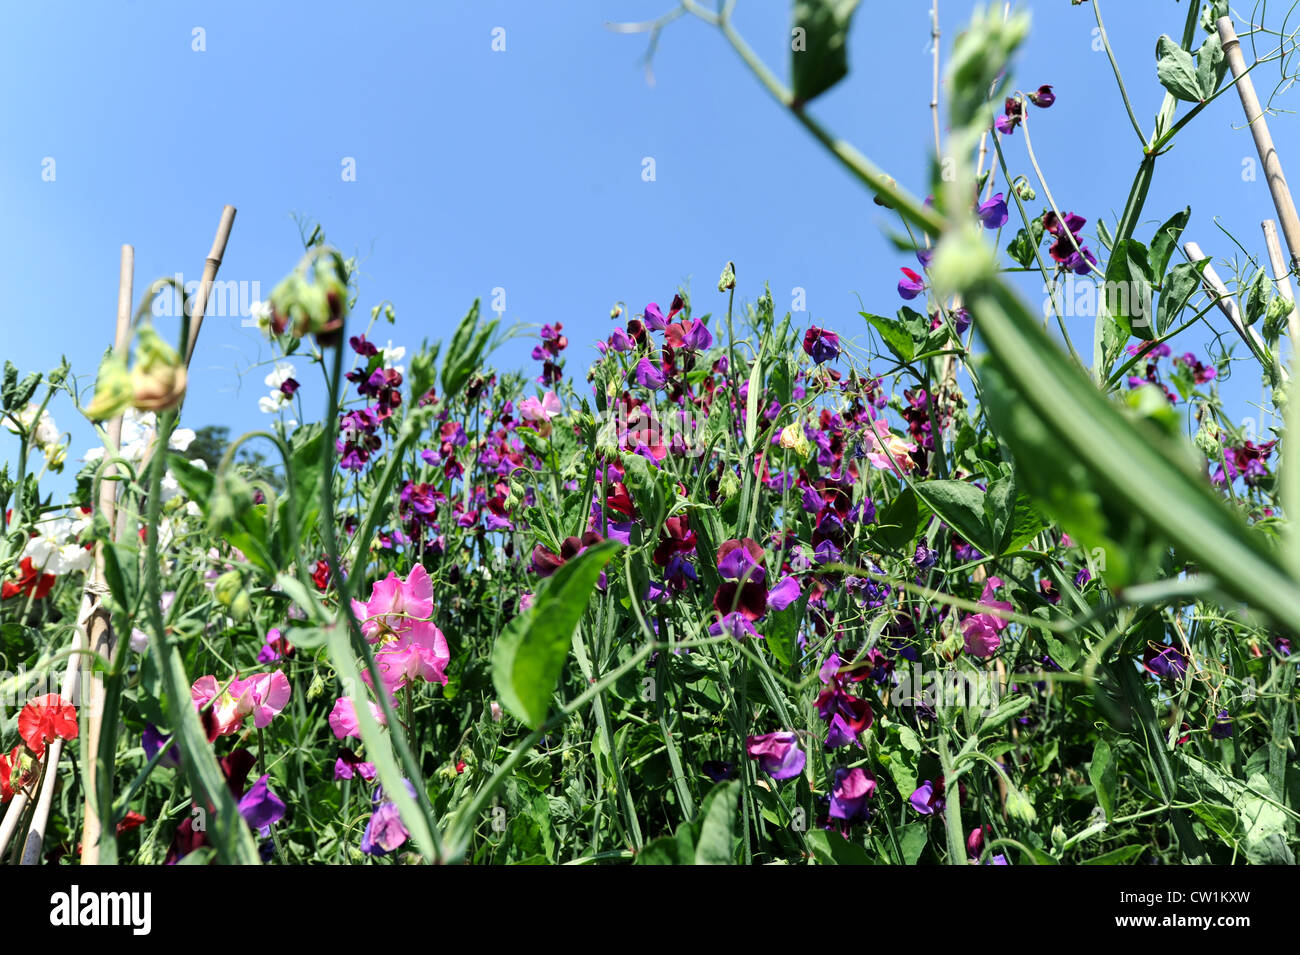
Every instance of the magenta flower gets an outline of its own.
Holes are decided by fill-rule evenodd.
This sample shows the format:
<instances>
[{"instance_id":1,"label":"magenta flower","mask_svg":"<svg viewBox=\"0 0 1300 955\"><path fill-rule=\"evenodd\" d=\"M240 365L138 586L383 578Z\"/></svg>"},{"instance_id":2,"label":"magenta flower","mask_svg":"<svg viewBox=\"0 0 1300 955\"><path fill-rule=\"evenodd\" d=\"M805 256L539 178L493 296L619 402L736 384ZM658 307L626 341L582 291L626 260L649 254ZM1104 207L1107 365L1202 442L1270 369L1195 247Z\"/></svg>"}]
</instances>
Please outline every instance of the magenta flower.
<instances>
[{"instance_id":1,"label":"magenta flower","mask_svg":"<svg viewBox=\"0 0 1300 955\"><path fill-rule=\"evenodd\" d=\"M761 768L776 780L784 780L797 776L803 771L806 761L806 755L800 750L795 732L781 731L768 734L748 737L746 750L749 756L759 760Z\"/></svg>"}]
</instances>

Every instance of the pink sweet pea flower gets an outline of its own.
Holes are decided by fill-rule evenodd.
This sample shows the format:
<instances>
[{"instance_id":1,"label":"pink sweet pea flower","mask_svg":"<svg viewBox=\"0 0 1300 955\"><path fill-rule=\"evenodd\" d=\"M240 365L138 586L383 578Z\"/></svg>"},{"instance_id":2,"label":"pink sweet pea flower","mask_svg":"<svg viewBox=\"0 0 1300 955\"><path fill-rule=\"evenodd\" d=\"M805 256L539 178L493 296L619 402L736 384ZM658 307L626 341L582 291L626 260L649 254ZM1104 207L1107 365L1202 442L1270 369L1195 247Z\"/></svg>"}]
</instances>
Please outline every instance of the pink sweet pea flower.
<instances>
[{"instance_id":1,"label":"pink sweet pea flower","mask_svg":"<svg viewBox=\"0 0 1300 955\"><path fill-rule=\"evenodd\" d=\"M887 421L877 418L872 424L872 430L863 432L866 456L873 466L879 469L909 472L917 466L910 454L917 450L917 445L906 441L901 437L892 432Z\"/></svg>"},{"instance_id":2,"label":"pink sweet pea flower","mask_svg":"<svg viewBox=\"0 0 1300 955\"><path fill-rule=\"evenodd\" d=\"M360 732L353 700L349 697L341 697L336 702L328 718L329 725L337 738L342 739L350 736L360 738ZM382 710L374 703L368 701L373 718L381 725L386 725L385 717Z\"/></svg>"},{"instance_id":3,"label":"pink sweet pea flower","mask_svg":"<svg viewBox=\"0 0 1300 955\"><path fill-rule=\"evenodd\" d=\"M963 630L966 652L976 657L985 658L993 655L1000 646L1000 633L1010 622L1001 616L985 613L976 613L967 617L963 624ZM994 590L1004 583L999 577L989 577L980 600L980 605L1009 612L1013 609L1010 602L994 600Z\"/></svg>"},{"instance_id":4,"label":"pink sweet pea flower","mask_svg":"<svg viewBox=\"0 0 1300 955\"><path fill-rule=\"evenodd\" d=\"M418 564L403 581L394 573L373 585L371 600L365 604L352 600L353 611L362 622L362 631L368 641L380 645L375 654L386 687L390 693L418 677L430 682L448 683L445 671L451 657L445 635L428 619L432 614L432 585L425 569ZM368 671L362 676L368 684L372 682Z\"/></svg>"},{"instance_id":5,"label":"pink sweet pea flower","mask_svg":"<svg viewBox=\"0 0 1300 955\"><path fill-rule=\"evenodd\" d=\"M545 436L549 434L551 430L550 420L561 412L562 408L560 400L554 391L548 390L540 400L532 396L525 398L520 402L519 409L521 415L524 420L535 424L539 433Z\"/></svg>"},{"instance_id":6,"label":"pink sweet pea flower","mask_svg":"<svg viewBox=\"0 0 1300 955\"><path fill-rule=\"evenodd\" d=\"M412 623L411 618L430 618L433 609L432 584L423 566L416 564L404 582L394 572L372 586L372 595L367 603L352 599L352 610L360 622L363 634L371 644L390 639Z\"/></svg>"},{"instance_id":7,"label":"pink sweet pea flower","mask_svg":"<svg viewBox=\"0 0 1300 955\"><path fill-rule=\"evenodd\" d=\"M211 702L215 735L230 735L238 730L248 715L253 714L255 728L265 728L283 709L290 697L290 685L282 670L267 674L261 674L241 680L235 679L222 691L214 676L207 675L195 681L191 689L191 696L196 708L201 711Z\"/></svg>"}]
</instances>

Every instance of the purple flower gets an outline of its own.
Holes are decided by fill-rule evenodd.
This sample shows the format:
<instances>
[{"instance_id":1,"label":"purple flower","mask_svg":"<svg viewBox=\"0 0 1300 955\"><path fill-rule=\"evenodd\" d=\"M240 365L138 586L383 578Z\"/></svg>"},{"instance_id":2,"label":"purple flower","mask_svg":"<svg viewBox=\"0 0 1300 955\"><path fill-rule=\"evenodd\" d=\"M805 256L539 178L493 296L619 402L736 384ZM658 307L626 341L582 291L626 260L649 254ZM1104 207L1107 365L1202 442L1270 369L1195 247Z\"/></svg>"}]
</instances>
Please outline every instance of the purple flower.
<instances>
[{"instance_id":1,"label":"purple flower","mask_svg":"<svg viewBox=\"0 0 1300 955\"><path fill-rule=\"evenodd\" d=\"M1233 729L1231 719L1226 709L1221 709L1219 712L1215 722L1211 728L1210 733L1212 738L1221 740L1233 737Z\"/></svg>"},{"instance_id":2,"label":"purple flower","mask_svg":"<svg viewBox=\"0 0 1300 955\"><path fill-rule=\"evenodd\" d=\"M999 192L987 200L979 204L976 211L978 217L986 229L995 230L1005 225L1010 217L1003 193Z\"/></svg>"},{"instance_id":3,"label":"purple flower","mask_svg":"<svg viewBox=\"0 0 1300 955\"><path fill-rule=\"evenodd\" d=\"M733 778L736 767L734 761L706 760L701 765L701 771L714 782L721 782Z\"/></svg>"},{"instance_id":4,"label":"purple flower","mask_svg":"<svg viewBox=\"0 0 1300 955\"><path fill-rule=\"evenodd\" d=\"M1027 94L1027 96L1031 103L1040 108L1048 108L1054 103L1056 98L1053 92L1051 85L1042 85L1038 89Z\"/></svg>"},{"instance_id":5,"label":"purple flower","mask_svg":"<svg viewBox=\"0 0 1300 955\"><path fill-rule=\"evenodd\" d=\"M762 638L745 615L738 612L732 612L717 619L708 629L708 633L713 636L720 636L725 634L737 640L742 640L746 636L758 638Z\"/></svg>"},{"instance_id":6,"label":"purple flower","mask_svg":"<svg viewBox=\"0 0 1300 955\"><path fill-rule=\"evenodd\" d=\"M644 356L638 363L635 370L635 378L640 385L655 390L663 388L666 383L666 378L661 368Z\"/></svg>"},{"instance_id":7,"label":"purple flower","mask_svg":"<svg viewBox=\"0 0 1300 955\"><path fill-rule=\"evenodd\" d=\"M803 349L816 363L820 364L833 360L838 357L840 350L840 342L839 337L836 333L815 326L808 329L803 340Z\"/></svg>"},{"instance_id":8,"label":"purple flower","mask_svg":"<svg viewBox=\"0 0 1300 955\"><path fill-rule=\"evenodd\" d=\"M178 768L180 764L179 748L172 745L171 736L162 734L160 730L151 723L147 723L142 736L142 747L146 760L150 760L165 747L169 747L160 759L159 764Z\"/></svg>"},{"instance_id":9,"label":"purple flower","mask_svg":"<svg viewBox=\"0 0 1300 955\"><path fill-rule=\"evenodd\" d=\"M909 798L909 802L916 811L923 815L931 815L938 809L942 809L943 801L936 793L931 781L927 779L915 790Z\"/></svg>"},{"instance_id":10,"label":"purple flower","mask_svg":"<svg viewBox=\"0 0 1300 955\"><path fill-rule=\"evenodd\" d=\"M752 758L758 759L762 769L776 780L785 780L799 775L804 769L806 757L798 744L796 734L787 730L768 734L748 737L746 747L747 754Z\"/></svg>"},{"instance_id":11,"label":"purple flower","mask_svg":"<svg viewBox=\"0 0 1300 955\"><path fill-rule=\"evenodd\" d=\"M861 768L847 769L842 767L835 770L830 801L829 817L849 822L864 820L868 816L867 803L868 799L873 796L876 788L876 781L873 775Z\"/></svg>"},{"instance_id":12,"label":"purple flower","mask_svg":"<svg viewBox=\"0 0 1300 955\"><path fill-rule=\"evenodd\" d=\"M926 290L923 278L911 269L904 267L900 269L904 274L904 278L898 282L898 291L900 296L906 300L914 299Z\"/></svg>"},{"instance_id":13,"label":"purple flower","mask_svg":"<svg viewBox=\"0 0 1300 955\"><path fill-rule=\"evenodd\" d=\"M362 852L367 854L381 856L398 848L407 840L410 834L402 822L396 804L384 798L382 787L376 787L372 801L374 810L365 830L360 847ZM413 785L406 779L402 780L412 798L416 798Z\"/></svg>"},{"instance_id":14,"label":"purple flower","mask_svg":"<svg viewBox=\"0 0 1300 955\"><path fill-rule=\"evenodd\" d=\"M667 327L667 323L657 303L652 302L646 306L643 315L646 327L653 331L662 331Z\"/></svg>"},{"instance_id":15,"label":"purple flower","mask_svg":"<svg viewBox=\"0 0 1300 955\"><path fill-rule=\"evenodd\" d=\"M285 814L285 803L269 789L268 782L269 776L264 774L240 800L238 806L240 813L250 826L264 836L269 835L269 827L283 818Z\"/></svg>"},{"instance_id":16,"label":"purple flower","mask_svg":"<svg viewBox=\"0 0 1300 955\"><path fill-rule=\"evenodd\" d=\"M787 576L768 592L768 609L778 611L783 610L800 598L800 588L797 580L793 577Z\"/></svg>"},{"instance_id":17,"label":"purple flower","mask_svg":"<svg viewBox=\"0 0 1300 955\"><path fill-rule=\"evenodd\" d=\"M1186 673L1187 663L1185 657L1175 648L1166 646L1158 649L1154 647L1148 647L1144 655L1144 667L1150 673L1158 677L1169 677L1180 678Z\"/></svg>"}]
</instances>

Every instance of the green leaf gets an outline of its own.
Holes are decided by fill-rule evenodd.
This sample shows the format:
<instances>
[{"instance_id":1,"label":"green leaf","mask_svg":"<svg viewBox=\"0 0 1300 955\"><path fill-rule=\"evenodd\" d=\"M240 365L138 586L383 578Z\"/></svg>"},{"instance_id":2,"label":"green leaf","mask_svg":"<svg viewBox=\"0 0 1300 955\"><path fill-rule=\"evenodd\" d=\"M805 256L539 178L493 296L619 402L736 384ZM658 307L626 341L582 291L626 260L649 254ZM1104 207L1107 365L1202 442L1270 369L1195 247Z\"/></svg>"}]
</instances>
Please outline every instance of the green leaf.
<instances>
[{"instance_id":1,"label":"green leaf","mask_svg":"<svg viewBox=\"0 0 1300 955\"><path fill-rule=\"evenodd\" d=\"M740 781L732 781L716 786L716 793L708 803L696 845L694 861L696 865L733 865L737 837L735 831L740 794Z\"/></svg>"},{"instance_id":2,"label":"green leaf","mask_svg":"<svg viewBox=\"0 0 1300 955\"><path fill-rule=\"evenodd\" d=\"M851 19L861 0L796 0L794 11L794 26L791 37L791 71L793 96L797 108L834 86L848 73L847 42Z\"/></svg>"},{"instance_id":3,"label":"green leaf","mask_svg":"<svg viewBox=\"0 0 1300 955\"><path fill-rule=\"evenodd\" d=\"M1095 791L1098 804L1103 810L1108 821L1114 821L1114 795L1117 777L1115 761L1109 744L1100 738L1095 745L1089 769L1089 777Z\"/></svg>"},{"instance_id":4,"label":"green leaf","mask_svg":"<svg viewBox=\"0 0 1300 955\"><path fill-rule=\"evenodd\" d=\"M536 595L531 609L512 620L494 646L492 656L492 678L503 705L523 723L534 730L542 725L571 647L574 632L605 564L623 545L608 540L592 546L560 567Z\"/></svg>"},{"instance_id":5,"label":"green leaf","mask_svg":"<svg viewBox=\"0 0 1300 955\"><path fill-rule=\"evenodd\" d=\"M877 516L877 523L871 535L895 552L908 550L927 523L931 515L931 510L920 502L911 487L905 487Z\"/></svg>"},{"instance_id":6,"label":"green leaf","mask_svg":"<svg viewBox=\"0 0 1300 955\"><path fill-rule=\"evenodd\" d=\"M452 338L442 370L443 399L450 400L458 394L485 356L492 334L499 322L496 318L479 328L480 300L476 299L469 312L461 322Z\"/></svg>"},{"instance_id":7,"label":"green leaf","mask_svg":"<svg viewBox=\"0 0 1300 955\"><path fill-rule=\"evenodd\" d=\"M1007 469L1004 474L989 484L987 492L984 497L984 509L991 542L996 553L1002 553L1004 542L1009 542L1009 536L1014 518L1015 508L1018 499L1013 471Z\"/></svg>"},{"instance_id":8,"label":"green leaf","mask_svg":"<svg viewBox=\"0 0 1300 955\"><path fill-rule=\"evenodd\" d=\"M1153 337L1151 326L1152 282L1148 252L1141 243L1128 238L1117 245L1108 262L1103 290L1099 303L1099 313L1103 312L1111 318L1122 332L1124 340L1135 334L1144 339Z\"/></svg>"},{"instance_id":9,"label":"green leaf","mask_svg":"<svg viewBox=\"0 0 1300 955\"><path fill-rule=\"evenodd\" d=\"M1222 82L1228 67L1220 36L1215 32L1206 38L1197 54L1196 78L1201 99L1206 100L1215 93Z\"/></svg>"},{"instance_id":10,"label":"green leaf","mask_svg":"<svg viewBox=\"0 0 1300 955\"><path fill-rule=\"evenodd\" d=\"M1200 284L1203 271L1210 259L1204 259L1198 263L1181 263L1175 266L1165 278L1159 299L1156 318L1156 331L1159 336L1165 335L1176 317L1181 313Z\"/></svg>"},{"instance_id":11,"label":"green leaf","mask_svg":"<svg viewBox=\"0 0 1300 955\"><path fill-rule=\"evenodd\" d=\"M1112 545L1105 551L1107 579L1122 580L1134 569L1125 552L1130 547L1137 562L1152 554L1164 555L1161 536L1177 546L1179 554L1198 563L1201 573L1214 577L1223 589L1290 628L1300 629L1300 591L1267 542L1221 500L1190 456L1190 444L1167 434L1150 421L1135 421L1101 393L1045 333L1038 318L997 280L963 290L990 356L980 372L990 424L1012 449L1023 481L1037 471L1045 480L1030 490L1049 513L1059 513L1066 530L1085 547ZM1003 381L990 389L990 375Z\"/></svg>"},{"instance_id":12,"label":"green leaf","mask_svg":"<svg viewBox=\"0 0 1300 955\"><path fill-rule=\"evenodd\" d=\"M1168 263L1182 233L1190 219L1190 207L1186 207L1183 211L1177 213L1164 223L1157 231L1150 244L1150 267L1152 276L1164 274Z\"/></svg>"},{"instance_id":13,"label":"green leaf","mask_svg":"<svg viewBox=\"0 0 1300 955\"><path fill-rule=\"evenodd\" d=\"M1082 860L1079 864L1084 865L1124 865L1141 855L1145 848L1141 845L1130 845L1116 849L1086 860Z\"/></svg>"},{"instance_id":14,"label":"green leaf","mask_svg":"<svg viewBox=\"0 0 1300 955\"><path fill-rule=\"evenodd\" d=\"M863 847L849 841L837 832L816 829L807 834L806 839L814 861L820 865L872 865L876 862L871 858Z\"/></svg>"},{"instance_id":15,"label":"green leaf","mask_svg":"<svg viewBox=\"0 0 1300 955\"><path fill-rule=\"evenodd\" d=\"M911 362L915 355L913 336L901 322L885 317L863 312L858 313L877 330L886 345L900 361L906 363Z\"/></svg>"},{"instance_id":16,"label":"green leaf","mask_svg":"<svg viewBox=\"0 0 1300 955\"><path fill-rule=\"evenodd\" d=\"M942 520L955 530L968 542L986 554L992 552L985 509L985 493L972 484L953 480L935 480L915 483L914 487L917 494Z\"/></svg>"},{"instance_id":17,"label":"green leaf","mask_svg":"<svg viewBox=\"0 0 1300 955\"><path fill-rule=\"evenodd\" d=\"M1044 230L1041 218L1036 218L1030 221L1031 232L1021 228L1006 249L1008 255L1022 267L1027 269L1034 264L1036 258L1035 251L1041 240Z\"/></svg>"},{"instance_id":18,"label":"green leaf","mask_svg":"<svg viewBox=\"0 0 1300 955\"><path fill-rule=\"evenodd\" d=\"M1271 289L1271 283L1263 269L1259 267L1248 286L1244 301L1243 318L1245 325L1249 326L1253 325L1266 313Z\"/></svg>"},{"instance_id":19,"label":"green leaf","mask_svg":"<svg viewBox=\"0 0 1300 955\"><path fill-rule=\"evenodd\" d=\"M1158 81L1175 97L1180 100L1197 103L1203 99L1201 85L1198 78L1196 65L1191 54L1184 50L1167 35L1161 35L1156 47Z\"/></svg>"},{"instance_id":20,"label":"green leaf","mask_svg":"<svg viewBox=\"0 0 1300 955\"><path fill-rule=\"evenodd\" d=\"M897 832L897 838L903 857L902 862L906 865L915 865L923 854L928 838L927 827L924 823L914 822L902 826Z\"/></svg>"}]
</instances>

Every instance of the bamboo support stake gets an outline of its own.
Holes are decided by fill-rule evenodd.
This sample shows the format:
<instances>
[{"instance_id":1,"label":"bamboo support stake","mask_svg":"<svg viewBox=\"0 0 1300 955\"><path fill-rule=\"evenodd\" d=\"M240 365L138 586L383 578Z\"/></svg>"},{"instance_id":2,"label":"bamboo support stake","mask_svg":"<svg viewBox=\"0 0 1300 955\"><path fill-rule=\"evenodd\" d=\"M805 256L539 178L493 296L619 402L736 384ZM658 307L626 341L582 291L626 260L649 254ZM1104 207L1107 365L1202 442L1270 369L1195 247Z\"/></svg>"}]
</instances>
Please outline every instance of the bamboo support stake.
<instances>
[{"instance_id":1,"label":"bamboo support stake","mask_svg":"<svg viewBox=\"0 0 1300 955\"><path fill-rule=\"evenodd\" d=\"M1216 24L1224 52L1234 79L1266 178L1290 256L1292 268L1300 272L1300 220L1275 147L1251 79L1246 69L1239 42L1230 17L1225 16L1218 19Z\"/></svg>"},{"instance_id":2,"label":"bamboo support stake","mask_svg":"<svg viewBox=\"0 0 1300 955\"><path fill-rule=\"evenodd\" d=\"M1300 314L1296 307L1296 301L1289 271L1286 264L1278 235L1277 225L1272 219L1266 219L1261 224L1273 274L1273 279L1279 291L1292 305L1288 318L1288 331L1291 339L1292 361L1295 361L1296 350L1300 345Z\"/></svg>"},{"instance_id":3,"label":"bamboo support stake","mask_svg":"<svg viewBox=\"0 0 1300 955\"><path fill-rule=\"evenodd\" d=\"M57 771L64 741L56 738L46 749L34 811L23 846L21 860L22 865L40 864L45 831L52 803L58 775ZM79 690L81 671L78 662L86 646L86 630L79 625L74 638L74 651L64 675L59 694L65 699L76 700ZM91 596L87 591L83 596L79 617L79 624L90 610Z\"/></svg>"},{"instance_id":4,"label":"bamboo support stake","mask_svg":"<svg viewBox=\"0 0 1300 955\"><path fill-rule=\"evenodd\" d=\"M235 206L225 205L213 243L206 260L202 281L195 300L190 326L189 339L184 357L187 368L192 357L212 286L222 262L236 212Z\"/></svg>"},{"instance_id":5,"label":"bamboo support stake","mask_svg":"<svg viewBox=\"0 0 1300 955\"><path fill-rule=\"evenodd\" d=\"M83 865L97 865L99 860L100 821L97 810L96 785L99 746L105 701L102 676L92 668L95 655L113 660L117 642L110 626L110 615L103 598L106 584L102 543L96 547L94 569L87 591L93 601L87 636L91 655L84 656L83 686L88 707L87 730L83 748L84 805L81 861ZM132 245L122 245L114 348L121 355L127 347L133 300L134 251ZM112 480L117 468L109 464L101 480L97 509L107 523L111 539L115 539L117 491L118 482ZM107 432L111 450L120 450L122 419L120 415L109 422Z\"/></svg>"},{"instance_id":6,"label":"bamboo support stake","mask_svg":"<svg viewBox=\"0 0 1300 955\"><path fill-rule=\"evenodd\" d=\"M1212 265L1207 263L1202 276L1205 290L1215 299L1215 303L1229 320L1235 330L1256 356L1267 356L1267 350L1259 334L1252 328L1245 325L1242 319L1235 299L1230 293ZM1197 243L1188 241L1182 246L1188 257L1194 264L1207 258ZM1274 358L1274 366L1282 380L1289 380L1289 372Z\"/></svg>"}]
</instances>

